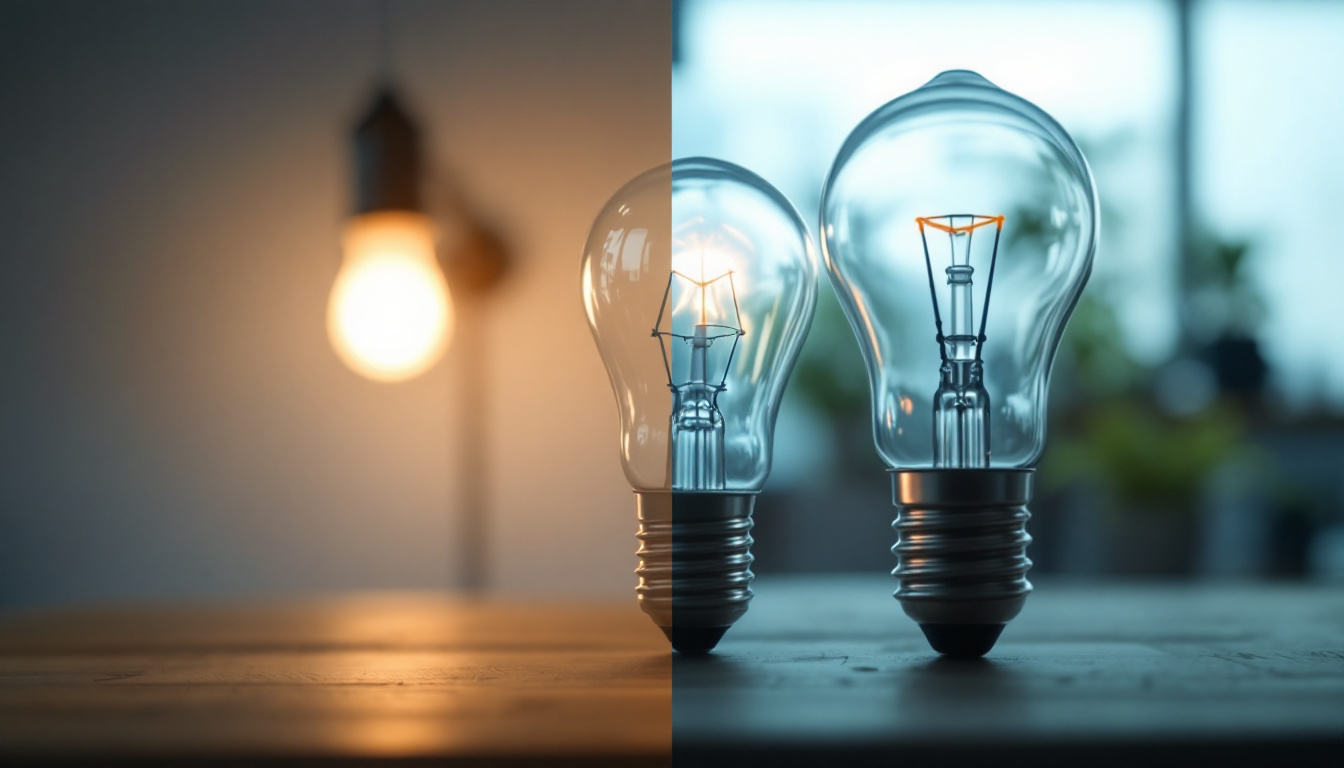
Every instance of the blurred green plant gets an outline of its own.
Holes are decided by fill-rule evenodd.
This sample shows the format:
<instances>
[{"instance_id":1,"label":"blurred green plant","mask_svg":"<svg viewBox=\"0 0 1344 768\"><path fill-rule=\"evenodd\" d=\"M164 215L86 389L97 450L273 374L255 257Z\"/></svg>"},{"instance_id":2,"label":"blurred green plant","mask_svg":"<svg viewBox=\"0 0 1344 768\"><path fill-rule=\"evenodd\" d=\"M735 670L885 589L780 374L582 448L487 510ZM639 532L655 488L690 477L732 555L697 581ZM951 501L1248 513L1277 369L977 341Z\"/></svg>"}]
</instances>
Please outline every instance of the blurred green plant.
<instances>
[{"instance_id":1,"label":"blurred green plant","mask_svg":"<svg viewBox=\"0 0 1344 768\"><path fill-rule=\"evenodd\" d=\"M1176 415L1164 412L1153 392L1158 373L1175 361L1140 362L1128 348L1117 308L1118 278L1096 273L1076 307L1065 334L1056 371L1058 396L1053 399L1048 448L1039 469L1040 482L1046 490L1057 490L1070 483L1087 480L1119 502L1115 508L1123 513L1191 515L1213 472L1238 456L1257 458L1246 439L1246 414L1234 400L1218 400L1192 414ZM1246 269L1252 245L1249 241L1220 239L1202 226L1190 246L1192 290L1189 313L1210 321L1209 339L1235 330L1249 336L1263 316L1263 303ZM1045 248L1046 222L1025 211L1017 213L1019 225L1016 237L1028 241L1038 239ZM1103 197L1102 232L1114 235L1124 223ZM1125 145L1122 139L1086 151L1090 159L1103 163Z\"/></svg>"},{"instance_id":2,"label":"blurred green plant","mask_svg":"<svg viewBox=\"0 0 1344 768\"><path fill-rule=\"evenodd\" d=\"M1078 304L1064 337L1059 372L1072 390L1053 419L1048 450L1039 470L1043 487L1055 489L1086 478L1118 500L1121 511L1190 514L1213 471L1237 457L1256 462L1261 458L1247 440L1245 407L1225 397L1190 415L1165 414L1152 393L1157 374L1173 360L1146 365L1136 360L1125 345L1108 281L1095 279ZM1249 241L1221 240L1201 227L1199 238L1192 246L1192 294L1187 301L1203 296L1203 305L1195 303L1189 312L1207 323L1206 339L1232 333L1249 334L1259 323L1263 301L1244 270L1252 245Z\"/></svg>"},{"instance_id":3,"label":"blurred green plant","mask_svg":"<svg viewBox=\"0 0 1344 768\"><path fill-rule=\"evenodd\" d=\"M1044 487L1054 490L1080 479L1088 478L1120 502L1119 509L1125 512L1190 513L1210 474L1242 450L1244 426L1240 411L1227 404L1218 404L1189 417L1180 418L1164 415L1146 398L1133 394L1100 400L1061 426L1039 470Z\"/></svg>"},{"instance_id":4,"label":"blurred green plant","mask_svg":"<svg viewBox=\"0 0 1344 768\"><path fill-rule=\"evenodd\" d=\"M1104 281L1096 280L1098 284L1090 287L1081 297L1068 324L1062 343L1061 356L1069 370L1071 384L1085 404L1122 395L1138 387L1147 372L1134 358L1123 341L1123 333L1115 308Z\"/></svg>"},{"instance_id":5,"label":"blurred green plant","mask_svg":"<svg viewBox=\"0 0 1344 768\"><path fill-rule=\"evenodd\" d=\"M820 292L813 321L805 347L796 364L791 383L810 406L836 424L850 423L856 420L868 421L870 406L870 393L866 369L853 332L833 291L825 285Z\"/></svg>"},{"instance_id":6,"label":"blurred green plant","mask_svg":"<svg viewBox=\"0 0 1344 768\"><path fill-rule=\"evenodd\" d=\"M1190 281L1185 322L1193 336L1205 343L1223 336L1253 338L1264 320L1267 306L1261 290L1247 270L1254 244L1250 239L1229 239L1215 235L1206 225L1196 227L1188 248L1190 263Z\"/></svg>"}]
</instances>

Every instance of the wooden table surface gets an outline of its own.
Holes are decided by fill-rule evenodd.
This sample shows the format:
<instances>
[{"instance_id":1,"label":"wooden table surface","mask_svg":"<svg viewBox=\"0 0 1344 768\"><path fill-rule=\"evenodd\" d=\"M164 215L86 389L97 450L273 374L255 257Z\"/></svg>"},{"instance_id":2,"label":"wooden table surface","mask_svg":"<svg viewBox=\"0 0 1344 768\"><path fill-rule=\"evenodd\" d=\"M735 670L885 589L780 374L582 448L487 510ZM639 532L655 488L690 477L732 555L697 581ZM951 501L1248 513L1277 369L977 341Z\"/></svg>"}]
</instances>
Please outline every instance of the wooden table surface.
<instances>
[{"instance_id":1,"label":"wooden table surface","mask_svg":"<svg viewBox=\"0 0 1344 768\"><path fill-rule=\"evenodd\" d=\"M0 763L101 760L107 757L175 765L270 758L275 762L360 758L371 763L403 758L449 758L489 763L552 763L565 758L582 765L667 764L671 746L671 663L665 639L631 601L612 605L527 605L468 602L435 595L373 594L290 603L84 609L0 617Z\"/></svg>"},{"instance_id":2,"label":"wooden table surface","mask_svg":"<svg viewBox=\"0 0 1344 768\"><path fill-rule=\"evenodd\" d=\"M1344 590L1296 585L1041 585L986 661L957 662L938 660L892 599L885 577L762 580L752 609L709 658L672 658L658 630L629 601L608 605L527 605L469 602L431 595L377 594L286 603L84 608L0 616L0 762L214 764L266 758L281 763L401 761L607 765L866 765L1344 765Z\"/></svg>"}]
</instances>

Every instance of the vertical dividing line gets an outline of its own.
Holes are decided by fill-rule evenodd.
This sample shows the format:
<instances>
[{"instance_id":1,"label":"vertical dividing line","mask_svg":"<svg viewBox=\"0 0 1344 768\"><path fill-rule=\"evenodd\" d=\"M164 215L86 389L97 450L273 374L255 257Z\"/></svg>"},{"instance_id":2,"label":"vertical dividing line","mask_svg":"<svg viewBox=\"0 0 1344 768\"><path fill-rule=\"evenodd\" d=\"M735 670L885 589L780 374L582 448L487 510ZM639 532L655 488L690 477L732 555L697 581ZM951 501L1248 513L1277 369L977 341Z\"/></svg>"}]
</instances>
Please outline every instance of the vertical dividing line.
<instances>
[{"instance_id":1,"label":"vertical dividing line","mask_svg":"<svg viewBox=\"0 0 1344 768\"><path fill-rule=\"evenodd\" d=\"M489 495L488 428L489 409L488 366L488 318L485 298L463 295L454 297L458 307L457 327L460 352L456 361L460 369L458 407L458 533L456 585L466 593L480 593L488 588L489 553L488 504Z\"/></svg>"}]
</instances>

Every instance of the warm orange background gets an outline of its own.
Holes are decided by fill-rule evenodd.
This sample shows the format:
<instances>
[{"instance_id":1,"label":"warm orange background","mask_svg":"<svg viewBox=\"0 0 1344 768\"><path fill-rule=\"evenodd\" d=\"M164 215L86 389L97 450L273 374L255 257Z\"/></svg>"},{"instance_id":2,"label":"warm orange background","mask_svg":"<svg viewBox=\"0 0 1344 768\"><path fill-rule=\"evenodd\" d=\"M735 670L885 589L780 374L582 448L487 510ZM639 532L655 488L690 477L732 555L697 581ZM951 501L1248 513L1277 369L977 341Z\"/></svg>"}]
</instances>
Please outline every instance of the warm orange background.
<instances>
[{"instance_id":1,"label":"warm orange background","mask_svg":"<svg viewBox=\"0 0 1344 768\"><path fill-rule=\"evenodd\" d=\"M420 121L439 198L451 186L502 231L514 251L515 269L485 310L487 403L463 404L459 346L425 376L397 386L366 381L342 366L327 342L325 323L327 295L340 263L340 228L351 202L350 127L371 99L377 60L378 12L375 2L208 0L195 2L25 2L0 5L0 306L4 331L0 341L0 606L101 599L454 586L454 539L461 497L459 421L465 408L484 409L489 582L499 592L628 597L633 605L635 512L618 460L616 410L580 307L578 265L588 225L608 196L628 178L670 158L671 15L667 3L394 2L394 64L404 101Z\"/></svg>"}]
</instances>

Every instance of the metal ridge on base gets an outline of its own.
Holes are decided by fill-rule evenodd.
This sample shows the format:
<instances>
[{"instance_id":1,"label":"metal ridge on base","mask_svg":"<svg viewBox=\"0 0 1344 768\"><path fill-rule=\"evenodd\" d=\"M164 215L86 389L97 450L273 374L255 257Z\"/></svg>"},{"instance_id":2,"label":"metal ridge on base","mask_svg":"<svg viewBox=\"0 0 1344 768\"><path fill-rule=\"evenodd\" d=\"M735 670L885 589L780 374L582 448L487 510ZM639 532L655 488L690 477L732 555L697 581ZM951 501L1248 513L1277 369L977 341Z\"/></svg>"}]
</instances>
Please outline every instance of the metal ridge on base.
<instances>
[{"instance_id":1,"label":"metal ridge on base","mask_svg":"<svg viewBox=\"0 0 1344 768\"><path fill-rule=\"evenodd\" d=\"M982 656L992 648L1004 625L1019 613L1032 587L1025 575L1032 565L1025 552L1032 537L1025 531L1034 469L929 469L925 470L891 470L897 516L892 525L899 537L892 549L898 564L892 572L898 583L894 595L907 615L918 622L934 650L949 656Z\"/></svg>"},{"instance_id":2,"label":"metal ridge on base","mask_svg":"<svg viewBox=\"0 0 1344 768\"><path fill-rule=\"evenodd\" d=\"M729 627L745 613L753 594L750 589L752 557L750 532L756 493L727 492L636 491L640 539L637 594L641 608L665 632L677 652L702 653L712 650Z\"/></svg>"}]
</instances>

